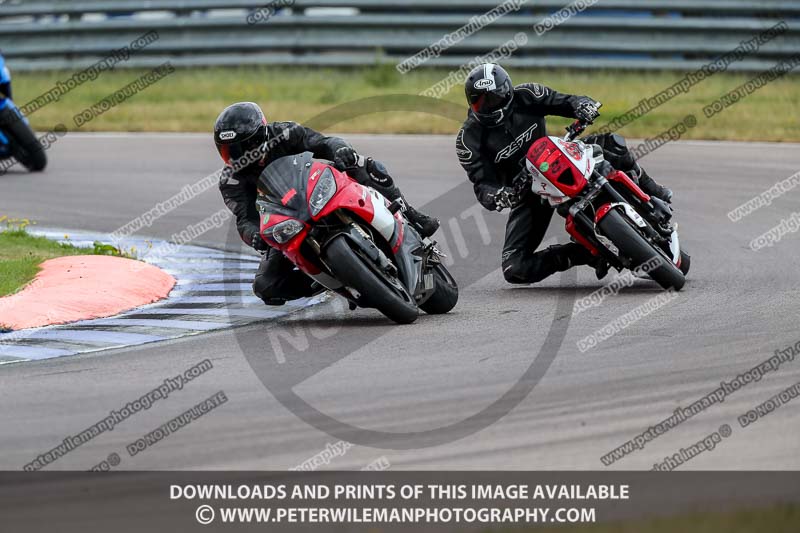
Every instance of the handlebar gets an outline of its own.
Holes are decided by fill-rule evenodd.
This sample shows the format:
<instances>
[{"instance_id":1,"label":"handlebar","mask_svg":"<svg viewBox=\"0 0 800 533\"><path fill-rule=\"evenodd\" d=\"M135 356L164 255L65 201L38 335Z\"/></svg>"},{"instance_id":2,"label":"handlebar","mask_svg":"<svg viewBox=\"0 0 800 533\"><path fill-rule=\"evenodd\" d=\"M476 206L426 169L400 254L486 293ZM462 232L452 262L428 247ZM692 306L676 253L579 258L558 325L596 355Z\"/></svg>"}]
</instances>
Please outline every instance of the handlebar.
<instances>
[{"instance_id":1,"label":"handlebar","mask_svg":"<svg viewBox=\"0 0 800 533\"><path fill-rule=\"evenodd\" d=\"M567 132L563 139L565 141L572 141L586 129L593 122L586 122L582 120L578 119L570 125L566 127L566 132ZM602 107L602 103L598 102L596 108L598 110Z\"/></svg>"}]
</instances>

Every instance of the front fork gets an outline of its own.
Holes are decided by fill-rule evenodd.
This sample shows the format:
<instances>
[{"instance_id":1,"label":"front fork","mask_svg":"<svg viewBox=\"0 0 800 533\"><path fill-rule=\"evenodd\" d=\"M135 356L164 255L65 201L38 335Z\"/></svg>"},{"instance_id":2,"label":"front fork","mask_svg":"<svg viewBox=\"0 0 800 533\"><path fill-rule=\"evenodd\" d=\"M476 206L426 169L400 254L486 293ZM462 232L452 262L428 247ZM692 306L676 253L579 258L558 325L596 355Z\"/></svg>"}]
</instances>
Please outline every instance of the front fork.
<instances>
[{"instance_id":1,"label":"front fork","mask_svg":"<svg viewBox=\"0 0 800 533\"><path fill-rule=\"evenodd\" d=\"M654 218L654 214L658 214L658 204L653 202L653 198L631 194L636 198L632 201L619 193L605 177L596 174L595 179L586 194L581 199L574 203L562 206L560 214L566 217L566 230L577 242L585 247L595 256L601 256L617 269L628 268L602 241L596 230L596 220L588 215L587 211L595 211L595 200L602 195L606 196L602 204L613 203L633 204L637 202L642 206L644 226L639 228L646 237L670 255L674 255L674 249L676 242L672 242L676 233L669 223L662 218ZM643 197L647 197L647 203Z\"/></svg>"}]
</instances>

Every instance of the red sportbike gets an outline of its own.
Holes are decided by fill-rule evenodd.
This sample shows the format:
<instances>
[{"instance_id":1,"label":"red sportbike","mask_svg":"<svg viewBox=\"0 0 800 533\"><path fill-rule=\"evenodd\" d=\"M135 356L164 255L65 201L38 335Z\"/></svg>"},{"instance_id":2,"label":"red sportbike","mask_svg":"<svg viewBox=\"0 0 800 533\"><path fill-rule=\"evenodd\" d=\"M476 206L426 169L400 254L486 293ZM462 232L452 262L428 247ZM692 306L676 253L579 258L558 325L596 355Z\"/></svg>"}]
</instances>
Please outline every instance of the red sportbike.
<instances>
[{"instance_id":1,"label":"red sportbike","mask_svg":"<svg viewBox=\"0 0 800 533\"><path fill-rule=\"evenodd\" d=\"M646 274L665 289L679 290L684 286L689 267L689 257L680 247L677 226L672 220L672 211L668 204L643 192L628 174L612 168L603 158L602 149L574 140L588 125L579 120L568 127L564 139L553 136L540 138L533 143L526 154L525 168L515 181L515 187L519 192L528 187L548 201L566 221L566 229L574 241L584 246L595 256L600 256L618 270L629 269L639 276Z\"/></svg>"},{"instance_id":2,"label":"red sportbike","mask_svg":"<svg viewBox=\"0 0 800 533\"><path fill-rule=\"evenodd\" d=\"M458 297L457 284L444 265L433 241L421 237L403 215L401 202L390 203L374 189L360 184L346 173L338 171L326 161L315 160L310 152L277 159L266 168L259 179L259 199L257 204L261 217L261 236L268 244L278 249L302 271L324 287L345 297L353 310L358 306L375 308L397 323L410 323L416 320L420 308L430 314L448 313L456 304Z\"/></svg>"}]
</instances>

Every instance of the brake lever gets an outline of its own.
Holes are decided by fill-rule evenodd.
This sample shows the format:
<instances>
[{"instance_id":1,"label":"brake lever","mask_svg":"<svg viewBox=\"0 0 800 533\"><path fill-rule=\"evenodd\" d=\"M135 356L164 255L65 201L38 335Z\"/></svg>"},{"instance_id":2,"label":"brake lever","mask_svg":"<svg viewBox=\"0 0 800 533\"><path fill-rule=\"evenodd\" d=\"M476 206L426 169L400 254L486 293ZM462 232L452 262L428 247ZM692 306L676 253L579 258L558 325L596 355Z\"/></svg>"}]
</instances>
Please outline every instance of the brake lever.
<instances>
[{"instance_id":1,"label":"brake lever","mask_svg":"<svg viewBox=\"0 0 800 533\"><path fill-rule=\"evenodd\" d=\"M568 141L572 141L579 135L584 132L586 128L593 123L593 121L588 123L581 120L577 118L571 125L567 126L566 130L567 132L563 139L563 140ZM602 102L597 102L595 109L598 112L597 116L599 116L599 110L602 106Z\"/></svg>"},{"instance_id":2,"label":"brake lever","mask_svg":"<svg viewBox=\"0 0 800 533\"><path fill-rule=\"evenodd\" d=\"M578 119L566 128L567 132L563 139L565 141L572 141L586 129L588 125L579 119Z\"/></svg>"}]
</instances>

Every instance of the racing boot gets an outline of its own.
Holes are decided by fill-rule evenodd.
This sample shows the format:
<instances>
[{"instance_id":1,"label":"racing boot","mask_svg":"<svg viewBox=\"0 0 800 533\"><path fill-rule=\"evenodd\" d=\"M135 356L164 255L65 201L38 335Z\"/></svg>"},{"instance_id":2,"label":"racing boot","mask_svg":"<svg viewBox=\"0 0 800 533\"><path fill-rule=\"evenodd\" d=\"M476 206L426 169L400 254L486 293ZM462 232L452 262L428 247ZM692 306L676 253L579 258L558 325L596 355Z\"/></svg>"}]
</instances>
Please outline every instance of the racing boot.
<instances>
[{"instance_id":1,"label":"racing boot","mask_svg":"<svg viewBox=\"0 0 800 533\"><path fill-rule=\"evenodd\" d=\"M608 274L610 269L610 265L604 258L600 257L594 257L593 261L588 265L594 267L597 280L602 280Z\"/></svg>"},{"instance_id":2,"label":"racing boot","mask_svg":"<svg viewBox=\"0 0 800 533\"><path fill-rule=\"evenodd\" d=\"M565 271L574 266L581 265L587 265L594 268L597 279L601 280L608 274L610 267L609 263L601 257L595 256L584 247L576 243L569 243L564 245L553 245L547 248L547 252L552 253L556 261L557 271Z\"/></svg>"},{"instance_id":3,"label":"racing boot","mask_svg":"<svg viewBox=\"0 0 800 533\"><path fill-rule=\"evenodd\" d=\"M438 229L440 225L440 221L438 219L425 214L417 210L406 202L405 216L417 230L420 235L424 238L432 236Z\"/></svg>"}]
</instances>

